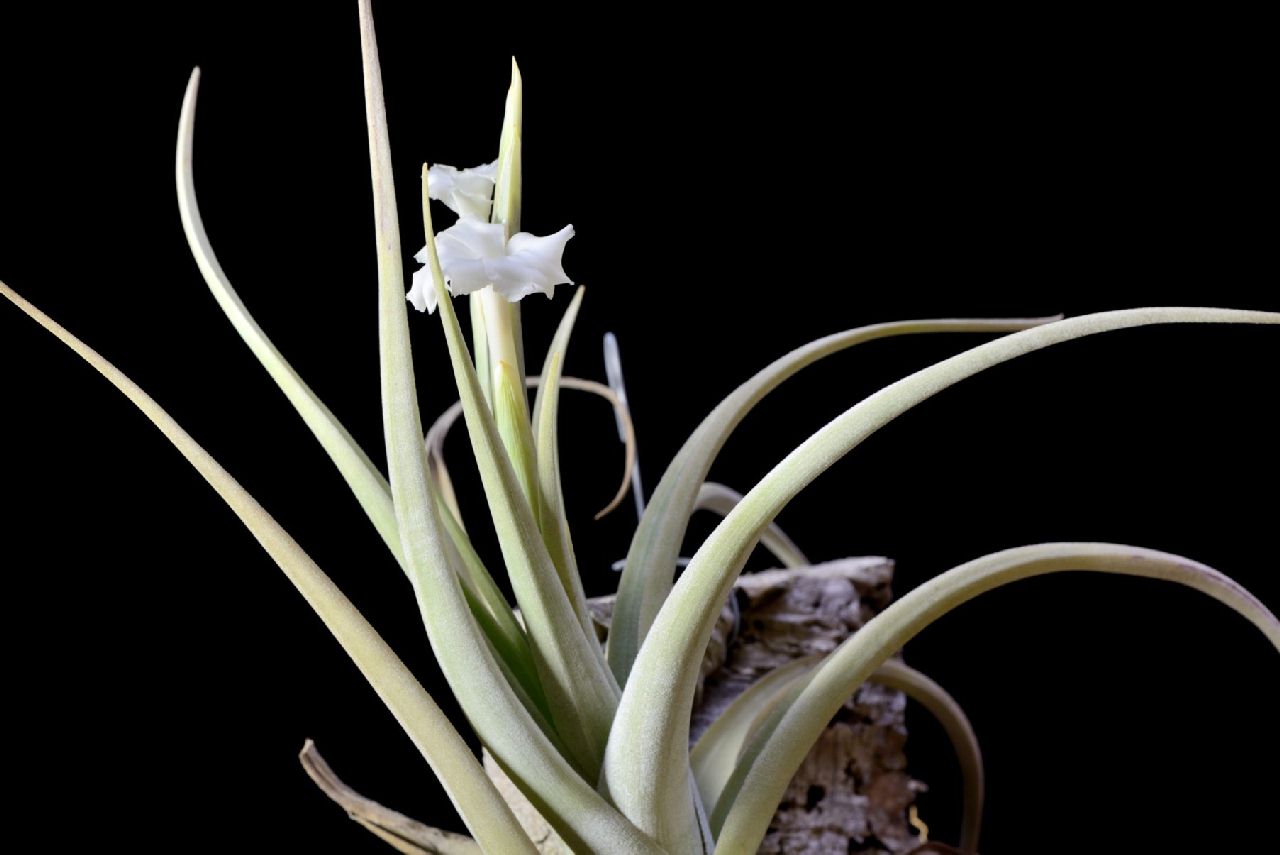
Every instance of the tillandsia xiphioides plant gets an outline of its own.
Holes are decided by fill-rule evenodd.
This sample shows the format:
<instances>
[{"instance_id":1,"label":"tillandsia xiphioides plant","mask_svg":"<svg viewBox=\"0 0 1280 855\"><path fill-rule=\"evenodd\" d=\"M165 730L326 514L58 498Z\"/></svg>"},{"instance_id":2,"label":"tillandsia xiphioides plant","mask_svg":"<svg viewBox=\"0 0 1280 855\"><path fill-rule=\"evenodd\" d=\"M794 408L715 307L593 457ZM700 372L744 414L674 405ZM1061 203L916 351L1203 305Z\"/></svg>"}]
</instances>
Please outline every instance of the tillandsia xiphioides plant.
<instances>
[{"instance_id":1,"label":"tillandsia xiphioides plant","mask_svg":"<svg viewBox=\"0 0 1280 855\"><path fill-rule=\"evenodd\" d=\"M176 170L182 225L202 273L225 313L326 450L412 585L433 649L461 707L487 750L572 849L593 852L751 852L758 845L790 776L832 714L859 684L872 677L905 687L948 720L972 776L977 764L967 729L939 687L889 659L913 634L965 601L1006 583L1061 570L1092 570L1176 581L1207 594L1244 615L1280 647L1280 626L1267 608L1219 573L1188 558L1117 544L1055 543L1010 549L966 563L918 586L827 657L800 664L763 681L690 751L688 732L695 680L713 623L749 553L796 493L888 422L958 381L1032 351L1096 333L1160 323L1278 323L1275 314L1215 309L1133 309L1065 319L908 321L851 329L798 348L753 375L703 420L659 481L628 550L606 649L597 644L579 577L560 484L556 417L565 353L583 291L571 299L536 380L537 396L531 407L524 388L535 376L524 362L518 299L567 282L559 260L571 230L540 238L521 231L521 80L514 72L495 163L471 169L423 169L421 213L426 240L412 284L406 283L373 23L366 2L361 15L379 273L377 300L388 479L301 379L254 321L217 262L196 206L192 161L198 74L190 80L180 122ZM475 843L411 825L345 793L313 756L310 767L363 823L404 851L533 851L531 842L457 730L377 632L259 504L150 398L94 352L3 285L3 294L80 354L142 409L234 510L322 618L439 776ZM791 376L819 360L873 339L927 332L1008 333L913 374L852 406L789 454L740 498L706 485L712 461L749 410ZM501 564L474 551L435 436L421 421L409 342L410 306L433 310L442 325L460 406L501 549ZM690 516L702 504L726 515L695 552L677 582L674 574ZM460 219L433 237L431 197L440 198ZM469 294L472 341L468 348L451 297ZM963 848L976 848L978 793L973 791ZM514 592L518 614L503 596L491 572L502 566Z\"/></svg>"}]
</instances>

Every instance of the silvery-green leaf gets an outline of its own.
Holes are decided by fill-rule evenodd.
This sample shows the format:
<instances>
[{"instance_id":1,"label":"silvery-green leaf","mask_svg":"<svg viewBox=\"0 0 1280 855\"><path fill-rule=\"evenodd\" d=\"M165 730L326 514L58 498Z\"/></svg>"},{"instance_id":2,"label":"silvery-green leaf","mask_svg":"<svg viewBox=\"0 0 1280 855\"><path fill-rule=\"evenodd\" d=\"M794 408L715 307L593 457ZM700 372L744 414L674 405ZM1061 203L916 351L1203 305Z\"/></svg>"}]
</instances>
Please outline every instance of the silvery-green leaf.
<instances>
[{"instance_id":1,"label":"silvery-green leaf","mask_svg":"<svg viewBox=\"0 0 1280 855\"><path fill-rule=\"evenodd\" d=\"M761 535L760 542L766 548L781 562L782 566L789 568L807 566L812 563L786 533L775 523L771 523ZM700 488L695 503L694 510L708 510L722 517L728 514L743 498L741 494L725 485L714 482L704 482Z\"/></svg>"},{"instance_id":2,"label":"silvery-green leaf","mask_svg":"<svg viewBox=\"0 0 1280 855\"><path fill-rule=\"evenodd\" d=\"M562 388L591 393L609 402L613 407L624 448L622 480L615 494L606 506L596 513L596 519L600 519L616 508L625 497L636 460L636 445L634 427L626 403L613 389L602 383L577 377L561 375L559 384ZM425 438L429 466L433 480L445 495L441 497L454 515L459 527L464 529L455 499L451 500L453 488L443 453L444 439L462 412L462 403L456 401L432 423ZM542 376L526 377L526 387L541 388ZM539 444L536 420L533 425L535 448ZM540 405L535 402L535 413Z\"/></svg>"},{"instance_id":3,"label":"silvery-green leaf","mask_svg":"<svg viewBox=\"0 0 1280 855\"><path fill-rule=\"evenodd\" d=\"M550 712L526 636L509 605L484 566L466 534L459 526L441 499L437 497L438 516L446 533L445 553L461 584L466 601L509 681L542 729L554 743L559 739L550 725Z\"/></svg>"},{"instance_id":4,"label":"silvery-green leaf","mask_svg":"<svg viewBox=\"0 0 1280 855\"><path fill-rule=\"evenodd\" d=\"M490 353L484 303L481 294L472 294L469 299L470 312L476 369L486 403L492 406L492 367L490 363Z\"/></svg>"},{"instance_id":5,"label":"silvery-green leaf","mask_svg":"<svg viewBox=\"0 0 1280 855\"><path fill-rule=\"evenodd\" d=\"M779 702L797 679L810 672L820 657L815 655L800 658L774 669L754 682L726 707L699 738L690 751L690 761L703 805L714 806L737 764L739 755L746 741L753 722Z\"/></svg>"},{"instance_id":6,"label":"silvery-green leaf","mask_svg":"<svg viewBox=\"0 0 1280 855\"><path fill-rule=\"evenodd\" d=\"M980 749L971 725L959 704L936 682L897 659L889 658L879 665L868 680L902 692L925 708L942 725L956 753L963 779L963 811L960 848L971 853L977 849L984 799L984 773ZM718 835L736 796L740 784L759 749L770 737L807 686L814 669L826 657L812 656L802 660L793 672L762 688L737 714L732 738L737 747L729 764L722 758L714 770L713 791L703 793L707 804L714 805L710 818L713 833Z\"/></svg>"},{"instance_id":7,"label":"silvery-green leaf","mask_svg":"<svg viewBox=\"0 0 1280 855\"><path fill-rule=\"evenodd\" d=\"M1159 323L1280 323L1280 314L1204 308L1145 308L1093 314L1032 327L984 344L923 369L875 393L830 422L783 459L754 487L704 542L662 606L633 665L610 735L601 782L612 799L633 822L664 844L694 824L689 807L675 790L688 774L687 740L690 714L701 657L722 604L761 532L799 491L879 428L943 389L995 365L1047 346L1106 331ZM654 696L664 698L663 704L652 704ZM617 632L617 611L611 633Z\"/></svg>"},{"instance_id":8,"label":"silvery-green leaf","mask_svg":"<svg viewBox=\"0 0 1280 855\"><path fill-rule=\"evenodd\" d=\"M187 239L201 273L220 306L242 338L295 408L331 459L401 566L405 566L387 482L335 416L317 397L279 352L252 317L225 275L209 242L200 213L194 186L193 163L194 125L200 75L197 68L190 78L184 98L179 124L176 160L176 178L179 209ZM509 640L515 641L512 632L519 633L509 606L490 597L487 601L494 619L508 632ZM494 589L491 578L481 590L487 593ZM495 639L496 647L506 650L501 639ZM520 669L520 662L513 662L513 668Z\"/></svg>"},{"instance_id":9,"label":"silvery-green leaf","mask_svg":"<svg viewBox=\"0 0 1280 855\"><path fill-rule=\"evenodd\" d=\"M528 405L523 393L504 399L499 393L503 385L511 385L516 390L522 389L526 373L519 306L510 302L494 287L485 287L471 298L472 310L482 316L486 325L484 340L488 349L487 357L476 361L477 366L487 361L489 375L482 380L481 391L488 390L488 400L494 412L509 427L502 432L504 447L519 472L532 471L524 457L531 446ZM503 235L509 238L519 232L520 216L522 140L522 79L513 57L511 68L512 76L506 99L499 150L492 223L501 226ZM432 275L440 276L438 256L432 266ZM514 371L516 382L512 385L504 376L509 371ZM499 408L514 409L511 413L499 414ZM530 494L530 502L536 507L537 496Z\"/></svg>"},{"instance_id":10,"label":"silvery-green leaf","mask_svg":"<svg viewBox=\"0 0 1280 855\"><path fill-rule=\"evenodd\" d=\"M503 300L491 289L479 291L470 297L474 342L477 351L475 362L484 398L492 404L493 371L496 361L505 360L517 366L518 376L525 376L525 369L519 308ZM513 56L511 66L511 81L506 98L499 148L491 222L503 224L508 235L518 233L520 226L522 171L522 78ZM506 331L504 335L495 337L489 333L490 329Z\"/></svg>"},{"instance_id":11,"label":"silvery-green leaf","mask_svg":"<svg viewBox=\"0 0 1280 855\"><path fill-rule=\"evenodd\" d=\"M580 776L538 726L498 665L466 602L457 574L449 566L446 539L424 463L422 427L414 378L391 159L374 29L368 0L361 0L361 34L378 266L379 345L381 366L383 411L392 496L405 555L424 622L443 671L466 714L490 753L568 843L586 850L656 853L659 848L615 810ZM500 498L494 498L500 529L521 548L530 534L541 548L532 520L510 519L512 505L525 508L509 461L500 453L495 428L481 394L450 302L438 291L456 372L467 381L463 397L470 423L477 407L485 415L474 427L489 455L480 468L498 469ZM423 187L423 214L428 246L432 245L429 204ZM513 848L493 847L494 852L528 851L528 845ZM524 613L530 625L546 615ZM566 604L567 619L559 626L576 625ZM430 261L441 281L433 252ZM459 357L466 371L457 371Z\"/></svg>"},{"instance_id":12,"label":"silvery-green leaf","mask_svg":"<svg viewBox=\"0 0 1280 855\"><path fill-rule=\"evenodd\" d=\"M1196 589L1235 610L1262 631L1270 643L1280 652L1280 622L1263 604L1225 575L1205 565L1180 556L1123 545L1096 543L1051 543L1005 550L970 562L925 582L885 609L824 659L815 669L803 691L765 740L749 746L742 764L724 790L732 805L726 814L718 841L718 852L753 853L767 830L768 822L792 775L832 716L852 691L908 640L948 611L987 591L1018 580L1061 571L1095 571L1171 581Z\"/></svg>"},{"instance_id":13,"label":"silvery-green leaf","mask_svg":"<svg viewBox=\"0 0 1280 855\"><path fill-rule=\"evenodd\" d=\"M511 80L505 102L496 178L492 222L506 224L509 234L520 232L522 180L522 104L523 96L522 77L514 56L511 61Z\"/></svg>"},{"instance_id":14,"label":"silvery-green leaf","mask_svg":"<svg viewBox=\"0 0 1280 855\"><path fill-rule=\"evenodd\" d=\"M902 692L929 711L943 728L955 750L962 777L962 818L959 849L972 855L976 852L979 840L985 797L985 775L980 747L972 726L959 703L937 683L926 675L908 666L899 659L891 658L883 661L869 680Z\"/></svg>"},{"instance_id":15,"label":"silvery-green leaf","mask_svg":"<svg viewBox=\"0 0 1280 855\"><path fill-rule=\"evenodd\" d=\"M589 636L575 613L503 447L491 412L483 405L478 384L451 304L441 301L440 313L471 442L495 527L557 731L569 746L574 764L588 779L595 778L619 693L596 640ZM426 224L430 243L429 219ZM430 211L424 208L424 220Z\"/></svg>"},{"instance_id":16,"label":"silvery-green leaf","mask_svg":"<svg viewBox=\"0 0 1280 855\"><path fill-rule=\"evenodd\" d=\"M230 507L311 606L427 760L476 839L493 852L535 852L520 827L460 735L419 682L343 593L246 490L153 400L117 368L0 282L0 296L4 296L85 360L142 411Z\"/></svg>"},{"instance_id":17,"label":"silvery-green leaf","mask_svg":"<svg viewBox=\"0 0 1280 855\"><path fill-rule=\"evenodd\" d=\"M651 498L633 538L619 585L608 649L609 662L619 683L625 686L639 648L654 619L670 591L676 563L699 490L715 458L735 428L757 403L785 380L816 361L858 344L892 336L926 333L965 332L987 333L1020 330L1044 323L1047 319L977 320L940 320L893 322L862 327L826 336L793 350L754 375L727 397L705 418L672 460Z\"/></svg>"},{"instance_id":18,"label":"silvery-green leaf","mask_svg":"<svg viewBox=\"0 0 1280 855\"><path fill-rule=\"evenodd\" d=\"M573 549L571 536L565 512L559 462L558 427L557 423L561 372L568 344L584 292L580 287L568 306L554 336L544 364L533 413L533 426L537 452L539 501L537 517L539 528L566 592L583 628L588 635L595 634L586 606L586 600Z\"/></svg>"},{"instance_id":19,"label":"silvery-green leaf","mask_svg":"<svg viewBox=\"0 0 1280 855\"><path fill-rule=\"evenodd\" d=\"M529 415L526 386L523 380L518 376L514 365L505 361L499 361L494 365L492 410L494 423L518 481L524 498L535 517L540 514L541 496L538 479L538 466Z\"/></svg>"},{"instance_id":20,"label":"silvery-green leaf","mask_svg":"<svg viewBox=\"0 0 1280 855\"><path fill-rule=\"evenodd\" d=\"M197 68L191 75L183 101L179 123L175 170L179 211L187 240L202 275L218 303L236 330L297 411L331 459L393 554L399 557L400 545L386 480L340 422L299 376L252 317L222 269L207 237L195 194L193 168L194 124L200 74Z\"/></svg>"}]
</instances>

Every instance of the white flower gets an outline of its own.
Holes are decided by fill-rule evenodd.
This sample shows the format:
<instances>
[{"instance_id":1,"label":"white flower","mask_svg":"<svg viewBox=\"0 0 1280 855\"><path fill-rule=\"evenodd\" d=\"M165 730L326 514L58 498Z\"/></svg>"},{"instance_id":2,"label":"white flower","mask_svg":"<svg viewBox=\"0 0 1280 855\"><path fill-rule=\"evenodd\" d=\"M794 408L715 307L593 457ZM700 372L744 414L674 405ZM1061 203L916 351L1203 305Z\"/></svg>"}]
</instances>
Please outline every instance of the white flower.
<instances>
[{"instance_id":1,"label":"white flower","mask_svg":"<svg viewBox=\"0 0 1280 855\"><path fill-rule=\"evenodd\" d=\"M504 241L505 226L460 218L454 225L436 236L437 253L447 289L454 296L472 293L490 285L508 301L515 302L537 291L551 297L555 284L573 284L562 268L562 256L567 242L574 234L572 224L544 238L521 232ZM428 264L414 274L407 298L419 311L435 312L436 294L434 281ZM427 264L428 256L426 246L414 256L419 263Z\"/></svg>"},{"instance_id":2,"label":"white flower","mask_svg":"<svg viewBox=\"0 0 1280 855\"><path fill-rule=\"evenodd\" d=\"M497 170L497 160L491 163L460 170L454 167L440 164L430 166L428 170L428 198L439 200L464 219L471 219L489 222Z\"/></svg>"}]
</instances>

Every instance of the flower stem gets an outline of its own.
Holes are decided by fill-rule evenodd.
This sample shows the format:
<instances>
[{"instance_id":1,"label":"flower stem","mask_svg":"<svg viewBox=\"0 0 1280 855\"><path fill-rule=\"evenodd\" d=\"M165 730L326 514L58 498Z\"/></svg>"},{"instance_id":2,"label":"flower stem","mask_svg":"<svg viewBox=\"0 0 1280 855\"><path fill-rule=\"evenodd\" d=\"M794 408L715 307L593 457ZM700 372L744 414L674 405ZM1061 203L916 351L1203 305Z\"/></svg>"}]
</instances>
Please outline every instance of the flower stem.
<instances>
[{"instance_id":1,"label":"flower stem","mask_svg":"<svg viewBox=\"0 0 1280 855\"><path fill-rule=\"evenodd\" d=\"M508 301L492 287L486 287L472 297L473 314L478 309L484 329L483 337L488 353L482 357L477 346L477 370L487 387L490 405L500 430L502 441L518 475L524 492L536 514L539 497L536 478L537 469L525 380L525 369L519 304ZM513 57L511 84L506 98L491 221L505 225L506 238L519 231L522 176L521 164L522 82L519 70Z\"/></svg>"}]
</instances>

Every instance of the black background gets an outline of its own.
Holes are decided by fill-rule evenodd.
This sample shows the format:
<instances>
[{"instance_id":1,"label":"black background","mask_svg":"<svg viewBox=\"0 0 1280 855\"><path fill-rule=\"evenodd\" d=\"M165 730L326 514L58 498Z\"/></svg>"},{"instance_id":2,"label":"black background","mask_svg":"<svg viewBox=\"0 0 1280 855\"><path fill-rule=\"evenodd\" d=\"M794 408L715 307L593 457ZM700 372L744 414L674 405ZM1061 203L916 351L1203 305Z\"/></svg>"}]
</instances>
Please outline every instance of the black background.
<instances>
[{"instance_id":1,"label":"black background","mask_svg":"<svg viewBox=\"0 0 1280 855\"><path fill-rule=\"evenodd\" d=\"M704 413L759 366L821 333L899 317L1069 314L1153 303L1280 309L1274 260L1274 96L1248 20L826 20L787 15L695 27L683 18L633 15L499 25L497 10L471 9L448 20L427 3L377 6L406 252L419 248L417 172L423 159L468 166L494 157L511 52L526 76L524 228L540 234L574 223L565 268L589 288L567 368L601 378L600 335L614 329L621 342L648 486ZM192 64L204 69L196 142L196 179L211 241L246 303L289 359L376 459L381 459L372 236L355 4L218 4L163 11L98 7L0 13L0 275L135 378L237 476L330 573L460 721L426 644L407 586L318 447L221 316L184 248L172 188L172 149L181 94ZM431 773L306 606L219 500L121 396L16 311L1 307L7 779L19 789L11 832L30 822L62 847L120 841L137 852L187 847L378 852L381 846L315 793L293 756L312 736L339 773L370 796L437 825L460 827ZM1273 536L1276 480L1275 329L1176 327L1109 334L1021 358L937 396L872 437L795 501L779 520L813 558L876 553L896 558L900 592L962 561L1005 547L1051 539L1113 540L1179 552L1219 567L1280 607ZM986 753L990 790L983 852L1232 849L1266 840L1280 752L1273 695L1280 661L1257 631L1202 596L1152 582L1069 574L1001 589L941 620L908 646L908 659L950 689L969 711ZM712 476L744 490L804 437L869 392L979 339L941 335L869 344L809 370L768 399L729 443ZM608 592L635 518L626 510L592 524L622 465L606 408L566 396L563 458L576 543L591 594ZM941 733L913 712L910 771L931 783L921 809L941 839L955 838L958 778ZM453 399L436 321L414 317L422 403L429 419ZM526 341L536 365L568 296L525 302ZM483 507L457 438L449 447L474 529Z\"/></svg>"}]
</instances>

